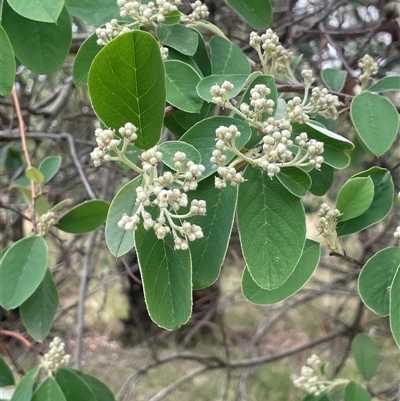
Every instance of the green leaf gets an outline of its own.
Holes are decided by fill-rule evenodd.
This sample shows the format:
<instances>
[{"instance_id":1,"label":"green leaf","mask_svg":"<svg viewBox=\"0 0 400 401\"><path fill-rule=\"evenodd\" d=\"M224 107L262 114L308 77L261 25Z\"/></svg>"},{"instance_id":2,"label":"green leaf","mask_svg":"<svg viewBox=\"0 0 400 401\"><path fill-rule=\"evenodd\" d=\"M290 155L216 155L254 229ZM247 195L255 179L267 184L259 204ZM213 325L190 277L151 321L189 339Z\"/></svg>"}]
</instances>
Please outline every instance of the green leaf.
<instances>
[{"instance_id":1,"label":"green leaf","mask_svg":"<svg viewBox=\"0 0 400 401\"><path fill-rule=\"evenodd\" d=\"M57 311L59 303L59 299L57 289L53 280L51 271L47 269L43 280L35 291L20 307L20 311L23 322L29 333L36 341L41 342L46 338L50 331L54 317Z\"/></svg>"},{"instance_id":2,"label":"green leaf","mask_svg":"<svg viewBox=\"0 0 400 401\"><path fill-rule=\"evenodd\" d=\"M179 11L177 10L175 10L171 12L165 15L164 14L165 20L161 23L164 25L174 25L179 23L181 19L181 15Z\"/></svg>"},{"instance_id":3,"label":"green leaf","mask_svg":"<svg viewBox=\"0 0 400 401\"><path fill-rule=\"evenodd\" d=\"M56 381L52 376L48 376L39 386L34 393L32 401L65 401L67 400L65 396L60 387Z\"/></svg>"},{"instance_id":4,"label":"green leaf","mask_svg":"<svg viewBox=\"0 0 400 401\"><path fill-rule=\"evenodd\" d=\"M294 195L300 197L304 196L311 185L311 178L306 172L299 168L295 167L284 167L280 169L280 172L277 176L277 178L286 188L288 190Z\"/></svg>"},{"instance_id":5,"label":"green leaf","mask_svg":"<svg viewBox=\"0 0 400 401\"><path fill-rule=\"evenodd\" d=\"M216 75L233 74L245 74L249 75L251 71L251 67L247 58L238 45L227 40L219 36L212 36L209 44L211 52L211 62L212 74Z\"/></svg>"},{"instance_id":6,"label":"green leaf","mask_svg":"<svg viewBox=\"0 0 400 401\"><path fill-rule=\"evenodd\" d=\"M342 400L347 401L370 401L372 400L371 396L368 391L365 390L365 389L355 382L351 381L345 387L343 391L344 399Z\"/></svg>"},{"instance_id":7,"label":"green leaf","mask_svg":"<svg viewBox=\"0 0 400 401\"><path fill-rule=\"evenodd\" d=\"M83 234L95 230L105 222L109 206L109 203L101 200L91 200L82 203L76 206L61 217L57 223L56 227L65 232L76 234Z\"/></svg>"},{"instance_id":8,"label":"green leaf","mask_svg":"<svg viewBox=\"0 0 400 401\"><path fill-rule=\"evenodd\" d=\"M15 384L15 380L12 371L8 365L2 357L0 357L0 387L3 387Z\"/></svg>"},{"instance_id":9,"label":"green leaf","mask_svg":"<svg viewBox=\"0 0 400 401\"><path fill-rule=\"evenodd\" d=\"M202 176L202 180L213 174L217 170L217 166L211 163L210 158L215 147L216 129L222 126L230 126L233 122L231 118L224 116L216 116L214 117L207 118L197 123L182 136L179 140L189 143L197 149L201 155L202 159L202 163L206 168L206 169ZM237 149L241 149L247 142L252 134L249 126L245 121L235 120L234 123L238 128L242 135L236 140ZM228 162L234 155L231 152L226 152Z\"/></svg>"},{"instance_id":10,"label":"green leaf","mask_svg":"<svg viewBox=\"0 0 400 401\"><path fill-rule=\"evenodd\" d=\"M197 73L202 78L203 74L201 70L192 57L185 55L172 48L168 48L168 60L175 60L180 61L192 67Z\"/></svg>"},{"instance_id":11,"label":"green leaf","mask_svg":"<svg viewBox=\"0 0 400 401\"><path fill-rule=\"evenodd\" d=\"M42 184L44 181L44 176L42 172L38 169L34 167L30 167L26 169L26 175L29 180L33 180L35 182L39 184Z\"/></svg>"},{"instance_id":12,"label":"green leaf","mask_svg":"<svg viewBox=\"0 0 400 401\"><path fill-rule=\"evenodd\" d=\"M387 151L393 143L397 135L399 127L399 116L395 106L387 98L373 93L364 92L354 97L351 105L350 112L353 123L360 137L369 150L379 157Z\"/></svg>"},{"instance_id":13,"label":"green leaf","mask_svg":"<svg viewBox=\"0 0 400 401\"><path fill-rule=\"evenodd\" d=\"M135 213L138 207L135 203L136 195L136 189L142 182L142 177L139 176L134 179L123 186L115 196L110 205L107 216L105 230L106 244L111 254L117 258L129 252L134 246L134 237L133 232L124 230L118 226L118 223L125 212L129 216L131 216Z\"/></svg>"},{"instance_id":14,"label":"green leaf","mask_svg":"<svg viewBox=\"0 0 400 401\"><path fill-rule=\"evenodd\" d=\"M38 215L41 216L46 213L50 210L50 205L46 196L44 195L40 195L40 196L36 198L35 205L35 210Z\"/></svg>"},{"instance_id":15,"label":"green leaf","mask_svg":"<svg viewBox=\"0 0 400 401\"><path fill-rule=\"evenodd\" d=\"M120 10L115 0L66 0L66 5L70 14L93 25L98 26L102 25L108 22L112 19L115 18L119 20L121 19L120 14Z\"/></svg>"},{"instance_id":16,"label":"green leaf","mask_svg":"<svg viewBox=\"0 0 400 401\"><path fill-rule=\"evenodd\" d=\"M166 84L166 88L167 94L166 98L167 102L181 110L191 113L199 113L203 104L203 100L197 95L196 86L201 78L195 70L189 65L177 60L165 60Z\"/></svg>"},{"instance_id":17,"label":"green leaf","mask_svg":"<svg viewBox=\"0 0 400 401\"><path fill-rule=\"evenodd\" d=\"M267 27L271 23L273 16L272 5L270 0L225 0L252 28L257 29L262 29Z\"/></svg>"},{"instance_id":18,"label":"green leaf","mask_svg":"<svg viewBox=\"0 0 400 401\"><path fill-rule=\"evenodd\" d=\"M257 304L273 304L284 300L293 295L303 287L307 283L314 273L318 265L320 258L320 244L314 241L307 239L304 248L303 252L293 272L286 281L278 288L271 290L267 290L263 289L257 285L251 276L247 268L243 271L242 286L243 293L248 300Z\"/></svg>"},{"instance_id":19,"label":"green leaf","mask_svg":"<svg viewBox=\"0 0 400 401\"><path fill-rule=\"evenodd\" d=\"M368 91L378 92L395 91L399 91L400 89L400 76L389 76L380 79L371 86L368 89Z\"/></svg>"},{"instance_id":20,"label":"green leaf","mask_svg":"<svg viewBox=\"0 0 400 401\"><path fill-rule=\"evenodd\" d=\"M16 66L14 53L13 48L6 32L0 24L0 57L2 65L1 67L0 82L0 96L8 96L11 92L13 87L15 76L16 70Z\"/></svg>"},{"instance_id":21,"label":"green leaf","mask_svg":"<svg viewBox=\"0 0 400 401\"><path fill-rule=\"evenodd\" d=\"M61 156L51 156L46 158L40 163L39 169L43 175L44 177L44 183L46 183L52 178L53 178L58 171L62 161Z\"/></svg>"},{"instance_id":22,"label":"green leaf","mask_svg":"<svg viewBox=\"0 0 400 401\"><path fill-rule=\"evenodd\" d=\"M189 250L185 251L174 249L174 242L171 234L167 234L164 240L158 240L153 230L146 231L141 223L135 233L135 237L136 247L146 303L149 314L152 320L159 326L168 330L173 330L178 328L183 324L187 322L191 315L192 305L192 277L191 258Z\"/></svg>"},{"instance_id":23,"label":"green leaf","mask_svg":"<svg viewBox=\"0 0 400 401\"><path fill-rule=\"evenodd\" d=\"M193 58L196 63L199 67L202 72L202 76L207 76L211 74L211 65L209 56L203 36L197 30L193 29L196 33L198 37L198 46L196 52L193 56Z\"/></svg>"},{"instance_id":24,"label":"green leaf","mask_svg":"<svg viewBox=\"0 0 400 401\"><path fill-rule=\"evenodd\" d=\"M222 85L224 81L229 81L234 85L234 89L229 93L229 98L233 98L238 95L243 88L248 78L248 74L230 74L226 75L213 75L202 78L198 84L196 89L199 96L207 102L211 102L213 97L210 92L210 88L215 84Z\"/></svg>"},{"instance_id":25,"label":"green leaf","mask_svg":"<svg viewBox=\"0 0 400 401\"><path fill-rule=\"evenodd\" d=\"M374 184L374 197L370 206L366 212L353 219L338 222L336 229L338 236L342 236L354 233L366 228L379 221L385 217L391 209L394 195L394 187L392 178L388 170L377 167L374 167L366 171L356 174L351 178L360 177L371 177Z\"/></svg>"},{"instance_id":26,"label":"green leaf","mask_svg":"<svg viewBox=\"0 0 400 401\"><path fill-rule=\"evenodd\" d=\"M374 255L366 262L361 271L358 282L358 287L361 298L366 306L382 317L389 315L390 293L390 287L393 281L395 275L400 266L400 247L390 247L381 250Z\"/></svg>"},{"instance_id":27,"label":"green leaf","mask_svg":"<svg viewBox=\"0 0 400 401\"><path fill-rule=\"evenodd\" d=\"M146 32L135 30L115 38L100 51L95 58L89 71L88 84L89 92L94 110L105 125L117 130L128 122L133 123L138 129L138 138L134 145L142 149L147 149L155 145L160 140L163 121L166 95L165 82L165 72L158 44L152 35Z\"/></svg>"},{"instance_id":28,"label":"green leaf","mask_svg":"<svg viewBox=\"0 0 400 401\"><path fill-rule=\"evenodd\" d=\"M173 170L176 171L175 165L173 159L176 152L182 152L186 154L186 160L190 160L197 164L201 163L201 156L198 150L191 145L185 142L179 141L168 141L163 143L157 148L162 152L163 156L162 159L163 163ZM186 169L182 166L181 172L186 171Z\"/></svg>"},{"instance_id":29,"label":"green leaf","mask_svg":"<svg viewBox=\"0 0 400 401\"><path fill-rule=\"evenodd\" d=\"M311 193L317 196L322 196L331 188L334 178L334 169L330 166L324 163L323 163L320 170L312 169L308 174L312 181L311 187L308 189Z\"/></svg>"},{"instance_id":30,"label":"green leaf","mask_svg":"<svg viewBox=\"0 0 400 401\"><path fill-rule=\"evenodd\" d=\"M90 375L86 374L81 371L75 369L71 369L73 372L89 385L89 386L97 398L97 401L115 401L115 397L109 388L102 382L96 378Z\"/></svg>"},{"instance_id":31,"label":"green leaf","mask_svg":"<svg viewBox=\"0 0 400 401\"><path fill-rule=\"evenodd\" d=\"M338 220L341 221L352 219L359 216L369 208L372 202L374 195L374 185L371 177L356 177L351 179L350 179L343 185L338 194L337 198L336 207L341 213L341 215Z\"/></svg>"},{"instance_id":32,"label":"green leaf","mask_svg":"<svg viewBox=\"0 0 400 401\"><path fill-rule=\"evenodd\" d=\"M276 178L272 179L258 170L248 166L243 175L247 181L240 185L237 210L237 222L243 254L250 274L255 282L262 288L272 290L282 285L292 273L301 256L305 241L306 231L304 210L299 198L289 193Z\"/></svg>"},{"instance_id":33,"label":"green leaf","mask_svg":"<svg viewBox=\"0 0 400 401\"><path fill-rule=\"evenodd\" d=\"M197 189L188 193L189 205L192 199L198 199L205 200L207 209L206 216L196 216L188 219L192 224L196 224L202 227L204 237L189 243L189 246L192 258L193 280L193 285L194 289L200 289L205 288L214 283L220 274L220 270L226 254L232 228L237 198L237 188L230 185L223 189L216 189L214 182L214 175L200 182Z\"/></svg>"},{"instance_id":34,"label":"green leaf","mask_svg":"<svg viewBox=\"0 0 400 401\"><path fill-rule=\"evenodd\" d=\"M95 57L100 51L103 47L97 44L98 37L95 32L87 38L83 43L79 49L75 58L72 73L73 80L74 84L78 86L87 85L89 71L92 63Z\"/></svg>"},{"instance_id":35,"label":"green leaf","mask_svg":"<svg viewBox=\"0 0 400 401\"><path fill-rule=\"evenodd\" d=\"M63 393L67 401L98 401L96 396L88 384L81 378L72 370L67 368L58 368L55 378Z\"/></svg>"},{"instance_id":36,"label":"green leaf","mask_svg":"<svg viewBox=\"0 0 400 401\"><path fill-rule=\"evenodd\" d=\"M33 386L38 372L40 368L37 366L27 372L26 373L18 384L12 397L10 401L31 401L32 397L33 390Z\"/></svg>"},{"instance_id":37,"label":"green leaf","mask_svg":"<svg viewBox=\"0 0 400 401\"><path fill-rule=\"evenodd\" d=\"M353 354L359 371L363 376L365 380L369 380L374 376L381 361L379 354L379 350L376 345L373 339L366 333L359 333L353 340L351 344L351 349Z\"/></svg>"},{"instance_id":38,"label":"green leaf","mask_svg":"<svg viewBox=\"0 0 400 401\"><path fill-rule=\"evenodd\" d=\"M70 17L65 7L59 16L56 24L36 21L25 18L14 12L5 1L4 6L2 24L8 35L16 56L20 62L33 72L37 74L50 74L60 69L69 53L72 37L72 27Z\"/></svg>"},{"instance_id":39,"label":"green leaf","mask_svg":"<svg viewBox=\"0 0 400 401\"><path fill-rule=\"evenodd\" d=\"M321 71L321 77L326 86L332 91L339 92L343 89L346 80L347 72L336 68L326 68Z\"/></svg>"},{"instance_id":40,"label":"green leaf","mask_svg":"<svg viewBox=\"0 0 400 401\"><path fill-rule=\"evenodd\" d=\"M21 239L12 245L7 251L1 261L0 272L1 279L0 284L0 304L7 310L13 309L19 306L32 295L42 281L46 271L48 260L48 251L46 242L42 237L36 236Z\"/></svg>"},{"instance_id":41,"label":"green leaf","mask_svg":"<svg viewBox=\"0 0 400 401\"><path fill-rule=\"evenodd\" d=\"M390 292L390 325L393 336L398 346L400 347L400 263L391 285Z\"/></svg>"},{"instance_id":42,"label":"green leaf","mask_svg":"<svg viewBox=\"0 0 400 401\"><path fill-rule=\"evenodd\" d=\"M196 52L198 44L198 37L197 33L193 30L183 25L179 24L172 25L168 26L160 24L156 29L156 34L159 40L162 44L172 48L176 50L185 55L193 56Z\"/></svg>"},{"instance_id":43,"label":"green leaf","mask_svg":"<svg viewBox=\"0 0 400 401\"><path fill-rule=\"evenodd\" d=\"M201 110L200 113L188 113L181 110L176 110L173 112L173 116L174 116L178 124L180 124L185 130L190 129L193 125L209 116L211 107L212 105L209 103L204 102Z\"/></svg>"},{"instance_id":44,"label":"green leaf","mask_svg":"<svg viewBox=\"0 0 400 401\"><path fill-rule=\"evenodd\" d=\"M9 4L15 12L24 17L33 20L44 22L56 23L59 16L63 8L64 4L64 0L7 0Z\"/></svg>"}]
</instances>

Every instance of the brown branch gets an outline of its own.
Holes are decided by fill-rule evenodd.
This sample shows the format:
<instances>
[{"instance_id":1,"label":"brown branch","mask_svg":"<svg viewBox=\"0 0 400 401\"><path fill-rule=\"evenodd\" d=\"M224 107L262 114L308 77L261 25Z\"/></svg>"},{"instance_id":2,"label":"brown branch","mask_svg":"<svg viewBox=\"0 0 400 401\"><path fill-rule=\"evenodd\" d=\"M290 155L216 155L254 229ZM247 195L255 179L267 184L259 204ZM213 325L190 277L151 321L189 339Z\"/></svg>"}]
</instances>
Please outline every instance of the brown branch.
<instances>
[{"instance_id":1,"label":"brown branch","mask_svg":"<svg viewBox=\"0 0 400 401\"><path fill-rule=\"evenodd\" d=\"M332 251L328 254L331 256L337 257L343 260L353 264L357 266L358 268L362 268L363 267L363 263L349 256L344 254L344 255L334 251Z\"/></svg>"}]
</instances>

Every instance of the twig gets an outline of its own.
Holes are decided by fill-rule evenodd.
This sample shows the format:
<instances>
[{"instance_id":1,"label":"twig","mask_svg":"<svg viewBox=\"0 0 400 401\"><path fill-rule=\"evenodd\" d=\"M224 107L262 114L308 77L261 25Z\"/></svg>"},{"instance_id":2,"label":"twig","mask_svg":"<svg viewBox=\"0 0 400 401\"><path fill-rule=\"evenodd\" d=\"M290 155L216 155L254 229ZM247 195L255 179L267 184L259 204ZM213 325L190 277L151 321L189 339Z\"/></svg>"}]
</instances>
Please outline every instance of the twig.
<instances>
[{"instance_id":1,"label":"twig","mask_svg":"<svg viewBox=\"0 0 400 401\"><path fill-rule=\"evenodd\" d=\"M3 353L8 356L9 360L10 359L16 370L20 375L24 375L25 373L24 369L21 367L17 360L16 361L12 354L6 346L2 341L0 338L0 348Z\"/></svg>"},{"instance_id":2,"label":"twig","mask_svg":"<svg viewBox=\"0 0 400 401\"><path fill-rule=\"evenodd\" d=\"M347 255L344 255L334 251L332 251L328 254L331 256L334 256L339 258L343 260L353 264L360 268L364 267L363 266L363 263Z\"/></svg>"}]
</instances>

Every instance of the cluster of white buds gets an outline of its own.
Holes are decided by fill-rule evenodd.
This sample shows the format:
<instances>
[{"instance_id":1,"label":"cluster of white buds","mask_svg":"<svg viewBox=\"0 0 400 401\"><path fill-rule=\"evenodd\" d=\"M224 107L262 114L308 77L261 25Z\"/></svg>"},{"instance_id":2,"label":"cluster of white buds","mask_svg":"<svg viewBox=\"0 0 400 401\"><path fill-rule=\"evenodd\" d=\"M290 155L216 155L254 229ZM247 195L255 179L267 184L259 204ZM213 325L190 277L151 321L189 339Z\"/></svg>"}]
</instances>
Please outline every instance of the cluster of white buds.
<instances>
[{"instance_id":1,"label":"cluster of white buds","mask_svg":"<svg viewBox=\"0 0 400 401\"><path fill-rule=\"evenodd\" d=\"M191 4L190 5L193 11L192 13L188 15L189 19L193 21L199 21L199 20L207 18L209 14L208 8L205 4L198 0Z\"/></svg>"},{"instance_id":2,"label":"cluster of white buds","mask_svg":"<svg viewBox=\"0 0 400 401\"><path fill-rule=\"evenodd\" d=\"M340 251L338 241L336 230L336 223L337 219L341 214L338 209L332 209L325 203L323 203L320 208L318 213L319 219L316 227L319 234L323 236L326 240L328 246L331 250L336 251Z\"/></svg>"},{"instance_id":3,"label":"cluster of white buds","mask_svg":"<svg viewBox=\"0 0 400 401\"><path fill-rule=\"evenodd\" d=\"M302 100L298 97L297 96L287 102L287 119L291 122L296 122L301 124L305 124L309 121L309 117L304 111L302 104Z\"/></svg>"},{"instance_id":4,"label":"cluster of white buds","mask_svg":"<svg viewBox=\"0 0 400 401\"><path fill-rule=\"evenodd\" d=\"M395 235L393 236L399 240L400 240L400 226L398 226L395 231L393 235Z\"/></svg>"},{"instance_id":5,"label":"cluster of white buds","mask_svg":"<svg viewBox=\"0 0 400 401\"><path fill-rule=\"evenodd\" d=\"M262 84L256 84L250 91L251 98L250 99L250 105L244 102L239 107L240 111L248 118L257 119L261 118L263 112L265 112L272 115L275 102L271 99L267 99L267 96L271 94L271 90L266 86Z\"/></svg>"},{"instance_id":6,"label":"cluster of white buds","mask_svg":"<svg viewBox=\"0 0 400 401\"><path fill-rule=\"evenodd\" d=\"M359 62L358 65L363 71L364 72L360 75L359 79L363 86L368 82L371 77L371 76L376 74L378 70L378 65L370 55L366 54Z\"/></svg>"},{"instance_id":7,"label":"cluster of white buds","mask_svg":"<svg viewBox=\"0 0 400 401\"><path fill-rule=\"evenodd\" d=\"M137 139L137 127L133 124L129 122L125 124L124 127L119 128L118 132L128 143L133 142Z\"/></svg>"},{"instance_id":8,"label":"cluster of white buds","mask_svg":"<svg viewBox=\"0 0 400 401\"><path fill-rule=\"evenodd\" d=\"M46 235L50 228L56 224L57 222L55 217L55 213L51 211L48 212L41 215L37 224L38 235L42 236Z\"/></svg>"},{"instance_id":9,"label":"cluster of white buds","mask_svg":"<svg viewBox=\"0 0 400 401\"><path fill-rule=\"evenodd\" d=\"M118 139L114 139L115 134L115 130L99 128L95 130L96 141L98 145L90 154L95 166L100 166L104 162L111 160L111 156L109 154L109 150L116 150L121 141Z\"/></svg>"},{"instance_id":10,"label":"cluster of white buds","mask_svg":"<svg viewBox=\"0 0 400 401\"><path fill-rule=\"evenodd\" d=\"M143 169L145 172L149 172L157 167L158 163L162 160L162 154L163 153L158 150L157 146L154 147L142 152L140 156L141 161Z\"/></svg>"},{"instance_id":11,"label":"cluster of white buds","mask_svg":"<svg viewBox=\"0 0 400 401\"><path fill-rule=\"evenodd\" d=\"M304 86L307 87L311 86L312 84L315 80L313 73L311 69L304 69L301 71L302 79L303 77Z\"/></svg>"},{"instance_id":12,"label":"cluster of white buds","mask_svg":"<svg viewBox=\"0 0 400 401\"><path fill-rule=\"evenodd\" d=\"M113 19L109 22L107 22L104 28L100 28L100 27L96 29L96 34L98 38L97 43L99 45L105 45L111 41L113 39L118 36L127 32L130 32L131 30L128 26L124 25L120 25L116 19Z\"/></svg>"},{"instance_id":13,"label":"cluster of white buds","mask_svg":"<svg viewBox=\"0 0 400 401\"><path fill-rule=\"evenodd\" d=\"M322 374L321 369L322 362L318 356L314 354L307 361L308 365L301 368L301 376L295 379L293 383L296 387L306 392L306 393L318 396L328 389L330 382L327 381Z\"/></svg>"},{"instance_id":14,"label":"cluster of white buds","mask_svg":"<svg viewBox=\"0 0 400 401\"><path fill-rule=\"evenodd\" d=\"M314 139L309 139L307 133L304 132L297 136L296 136L295 140L300 149L305 149L307 153L305 157L308 159L308 164L316 169L320 169L324 160L323 156L320 155L324 152L324 146L323 142L318 141Z\"/></svg>"},{"instance_id":15,"label":"cluster of white buds","mask_svg":"<svg viewBox=\"0 0 400 401\"><path fill-rule=\"evenodd\" d=\"M168 59L169 49L165 47L161 46L160 48L161 56L162 60L164 61Z\"/></svg>"},{"instance_id":16,"label":"cluster of white buds","mask_svg":"<svg viewBox=\"0 0 400 401\"><path fill-rule=\"evenodd\" d=\"M65 353L65 344L56 336L49 345L49 350L43 357L41 363L42 366L53 372L61 366L68 364L71 356Z\"/></svg>"},{"instance_id":17,"label":"cluster of white buds","mask_svg":"<svg viewBox=\"0 0 400 401\"><path fill-rule=\"evenodd\" d=\"M124 18L129 16L138 21L140 25L152 27L154 21L161 22L165 22L165 15L178 10L178 6L181 5L181 0L156 0L156 2L151 1L146 4L142 4L138 1L118 0L117 3L120 9L120 15Z\"/></svg>"},{"instance_id":18,"label":"cluster of white buds","mask_svg":"<svg viewBox=\"0 0 400 401\"><path fill-rule=\"evenodd\" d=\"M225 107L226 103L229 102L229 93L234 89L234 85L230 82L225 80L221 86L217 84L213 85L210 89L210 93L212 96L212 103L216 104L222 107Z\"/></svg>"},{"instance_id":19,"label":"cluster of white buds","mask_svg":"<svg viewBox=\"0 0 400 401\"><path fill-rule=\"evenodd\" d=\"M249 45L255 48L263 65L264 73L271 72L285 73L286 72L293 57L292 53L284 48L281 44L278 35L269 28L265 33L260 36L255 32L250 33L250 40ZM272 64L269 72L267 69L267 65L270 60Z\"/></svg>"},{"instance_id":20,"label":"cluster of white buds","mask_svg":"<svg viewBox=\"0 0 400 401\"><path fill-rule=\"evenodd\" d=\"M219 167L218 167L217 171L220 176L221 177L215 177L215 187L219 189L224 188L227 186L227 182L230 182L232 186L236 186L245 181L243 177L241 172L237 172L237 170L232 166L225 167L221 166Z\"/></svg>"},{"instance_id":21,"label":"cluster of white buds","mask_svg":"<svg viewBox=\"0 0 400 401\"><path fill-rule=\"evenodd\" d=\"M310 100L305 109L309 114L314 115L319 115L329 119L335 120L338 116L337 108L343 104L339 100L338 96L329 93L326 88L321 89L317 87L312 89Z\"/></svg>"}]
</instances>

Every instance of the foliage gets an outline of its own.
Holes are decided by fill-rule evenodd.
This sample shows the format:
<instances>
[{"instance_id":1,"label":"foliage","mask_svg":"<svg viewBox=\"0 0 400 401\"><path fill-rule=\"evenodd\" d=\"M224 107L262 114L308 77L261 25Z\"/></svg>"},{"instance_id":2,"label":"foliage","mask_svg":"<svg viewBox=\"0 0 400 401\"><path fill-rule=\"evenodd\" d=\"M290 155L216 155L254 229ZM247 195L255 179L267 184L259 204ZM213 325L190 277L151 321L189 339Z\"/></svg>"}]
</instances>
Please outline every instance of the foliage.
<instances>
[{"instance_id":1,"label":"foliage","mask_svg":"<svg viewBox=\"0 0 400 401\"><path fill-rule=\"evenodd\" d=\"M371 82L379 66L366 54L359 63L361 92L352 98L350 107L341 103L347 72L332 67L322 71L321 78L327 88L318 87L312 70L303 68L298 76L293 54L280 44L278 36L269 28L262 36L252 31L249 44L255 56L251 60L237 44L228 39L218 27L205 20L209 13L200 2L193 3L190 15L179 12L174 2L161 2L138 5L120 0L117 8L114 1L56 1L3 1L0 35L3 72L0 77L0 94L17 96L15 55L19 63L37 75L58 72L68 56L72 37L71 16L97 26L96 34L88 37L75 58L72 75L76 85L87 85L91 103L101 125L95 131L97 146L90 154L95 168L107 162L117 162L122 171L133 171L137 176L119 189L111 203L92 197L61 214L65 200L51 206L45 186L56 178L62 162L60 155L44 158L38 167L32 166L26 146L22 115L20 125L26 167L24 176L11 185L19 190L32 210L33 234L14 242L1 256L0 306L8 310L18 308L30 337L42 343L49 334L59 301L49 264L48 237L58 231L79 235L96 230L105 223L105 237L109 252L117 258L136 249L147 309L156 325L174 331L189 320L192 310L192 290L211 286L217 279L227 251L235 216L245 263L242 280L243 293L252 303L274 304L292 296L311 279L320 261L320 244L307 238L306 217L303 200L308 192L323 196L334 184L332 171L350 169L352 176L339 188L335 205L321 204L317 229L330 253L351 262L339 237L353 234L379 223L397 206L392 173L380 162L393 149L399 129L399 111L385 92L399 90L399 77L390 76ZM108 388L95 378L66 367L62 346L55 339L50 348L62 347L56 358L42 361L40 367L50 373L42 376L37 367L27 372L15 388L12 400L114 400ZM364 260L358 280L359 295L366 306L381 316L389 316L393 339L400 345L400 247L388 246ZM327 366L314 357L296 385L310 393L306 400L322 400L333 394L346 401L371 400L368 390L353 381L330 379ZM365 333L360 333L351 344L358 370L366 381L373 379L380 361L374 341ZM255 29L265 29L273 19L271 2L228 0L228 4ZM358 136L341 136L333 121L347 112ZM366 157L377 156L376 165L362 171L354 160L358 152ZM1 386L14 385L14 377L1 358ZM179 139L163 142L164 126ZM400 238L399 227L393 236Z\"/></svg>"}]
</instances>

